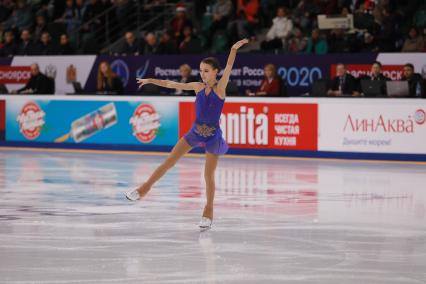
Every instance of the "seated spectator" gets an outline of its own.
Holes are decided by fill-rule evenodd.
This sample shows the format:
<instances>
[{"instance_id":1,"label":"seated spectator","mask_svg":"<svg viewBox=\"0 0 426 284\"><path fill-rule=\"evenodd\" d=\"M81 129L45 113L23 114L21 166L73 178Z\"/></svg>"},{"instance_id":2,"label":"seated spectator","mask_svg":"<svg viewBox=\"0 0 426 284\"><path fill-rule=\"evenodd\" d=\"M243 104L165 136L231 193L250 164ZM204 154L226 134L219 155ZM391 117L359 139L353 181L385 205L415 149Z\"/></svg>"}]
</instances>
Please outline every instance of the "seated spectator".
<instances>
[{"instance_id":1,"label":"seated spectator","mask_svg":"<svg viewBox=\"0 0 426 284\"><path fill-rule=\"evenodd\" d=\"M158 46L157 42L157 38L155 34L151 32L147 34L145 38L146 43L145 45L143 54L146 55L158 54L157 53Z\"/></svg>"},{"instance_id":2,"label":"seated spectator","mask_svg":"<svg viewBox=\"0 0 426 284\"><path fill-rule=\"evenodd\" d=\"M423 51L423 47L424 41L423 43L423 38L421 35L419 36L415 27L411 27L409 31L408 36L404 43L401 51L404 52L419 52Z\"/></svg>"},{"instance_id":3,"label":"seated spectator","mask_svg":"<svg viewBox=\"0 0 426 284\"><path fill-rule=\"evenodd\" d=\"M382 64L377 61L372 64L371 69L371 74L370 76L366 75L365 76L361 76L358 78L360 83L363 80L381 81L380 94L381 95L385 97L387 93L386 88L386 81L390 81L390 79L382 74ZM361 87L359 83L359 90L361 93Z\"/></svg>"},{"instance_id":4,"label":"seated spectator","mask_svg":"<svg viewBox=\"0 0 426 284\"><path fill-rule=\"evenodd\" d=\"M306 31L308 30L312 30L314 22L313 20L314 16L320 14L321 10L318 4L319 4L320 1L307 0L302 0L304 1L297 1L296 3L298 2L297 6L294 10L294 22L298 24L302 29Z\"/></svg>"},{"instance_id":5,"label":"seated spectator","mask_svg":"<svg viewBox=\"0 0 426 284\"><path fill-rule=\"evenodd\" d=\"M397 22L395 17L393 13L391 12L389 7L385 6L382 10L381 31L379 35L377 35L378 40L380 45L380 50L386 52L394 52L396 47L395 44L396 34L396 30Z\"/></svg>"},{"instance_id":6,"label":"seated spectator","mask_svg":"<svg viewBox=\"0 0 426 284\"><path fill-rule=\"evenodd\" d=\"M128 30L132 30L136 28L136 16L139 12L137 7L135 7L135 2L142 2L144 1L125 0L122 0L118 1L110 1L114 3L115 11L115 16L118 20L117 24L120 30L123 31L127 29Z\"/></svg>"},{"instance_id":7,"label":"seated spectator","mask_svg":"<svg viewBox=\"0 0 426 284\"><path fill-rule=\"evenodd\" d=\"M46 31L47 26L45 17L41 15L37 15L39 16L36 16L36 24L34 29L33 38L36 42L40 40L41 36L42 33Z\"/></svg>"},{"instance_id":8,"label":"seated spectator","mask_svg":"<svg viewBox=\"0 0 426 284\"><path fill-rule=\"evenodd\" d=\"M0 56L9 57L17 54L17 46L14 39L14 35L12 31L7 31L5 32L4 33L4 43L0 43Z\"/></svg>"},{"instance_id":9,"label":"seated spectator","mask_svg":"<svg viewBox=\"0 0 426 284\"><path fill-rule=\"evenodd\" d=\"M76 0L75 3L74 9L75 9L76 18L81 22L83 19L83 15L86 7L85 2L85 0Z\"/></svg>"},{"instance_id":10,"label":"seated spectator","mask_svg":"<svg viewBox=\"0 0 426 284\"><path fill-rule=\"evenodd\" d=\"M143 52L143 46L140 42L136 37L134 33L130 31L129 31L125 33L125 41L120 49L119 48L118 54L121 55L141 55Z\"/></svg>"},{"instance_id":11,"label":"seated spectator","mask_svg":"<svg viewBox=\"0 0 426 284\"><path fill-rule=\"evenodd\" d=\"M244 15L244 19L251 25L254 26L258 24L259 23L258 14L259 4L259 0L238 0L237 5L237 15ZM248 38L246 37L239 37L242 38Z\"/></svg>"},{"instance_id":12,"label":"seated spectator","mask_svg":"<svg viewBox=\"0 0 426 284\"><path fill-rule=\"evenodd\" d=\"M255 40L255 34L253 26L250 22L248 22L247 18L244 13L246 13L242 10L240 10L237 14L237 18L231 21L230 21L227 27L227 31L229 40L232 43L237 41L243 38L247 38L253 40Z\"/></svg>"},{"instance_id":13,"label":"seated spectator","mask_svg":"<svg viewBox=\"0 0 426 284\"><path fill-rule=\"evenodd\" d=\"M332 80L331 89L326 93L330 96L341 96L346 95L355 96L359 96L357 81L351 74L347 73L346 66L340 63L336 67L336 77Z\"/></svg>"},{"instance_id":14,"label":"seated spectator","mask_svg":"<svg viewBox=\"0 0 426 284\"><path fill-rule=\"evenodd\" d=\"M82 23L87 23L83 25L82 24L81 30L85 33L96 33L96 32L101 30L102 23L101 23L100 19L96 18L101 12L102 14L103 8L101 2L98 0L90 0L85 9L82 16Z\"/></svg>"},{"instance_id":15,"label":"seated spectator","mask_svg":"<svg viewBox=\"0 0 426 284\"><path fill-rule=\"evenodd\" d=\"M187 64L184 64L179 67L181 78L178 82L183 83L196 82L197 80L191 75L192 71L191 67ZM182 95L193 96L195 95L195 91L179 90L177 89L174 94L177 95Z\"/></svg>"},{"instance_id":16,"label":"seated spectator","mask_svg":"<svg viewBox=\"0 0 426 284\"><path fill-rule=\"evenodd\" d=\"M371 76L369 76L370 80L388 81L390 80L389 78L382 74L382 64L378 61L377 61L373 63L371 69Z\"/></svg>"},{"instance_id":17,"label":"seated spectator","mask_svg":"<svg viewBox=\"0 0 426 284\"><path fill-rule=\"evenodd\" d=\"M69 41L68 35L67 34L63 34L60 36L60 40L57 54L60 55L71 55L75 54L75 50L72 46Z\"/></svg>"},{"instance_id":18,"label":"seated spectator","mask_svg":"<svg viewBox=\"0 0 426 284\"><path fill-rule=\"evenodd\" d=\"M74 2L73 0L66 0L66 6L65 10L63 14L60 18L55 21L57 22L61 22L65 24L66 25L67 33L72 33L75 29L79 28L81 23L82 17L82 15L77 13L78 12L75 7Z\"/></svg>"},{"instance_id":19,"label":"seated spectator","mask_svg":"<svg viewBox=\"0 0 426 284\"><path fill-rule=\"evenodd\" d=\"M53 55L57 54L57 49L55 45L52 42L50 34L47 31L42 33L40 41L36 49L35 55Z\"/></svg>"},{"instance_id":20,"label":"seated spectator","mask_svg":"<svg viewBox=\"0 0 426 284\"><path fill-rule=\"evenodd\" d=\"M358 40L354 39L354 38L352 34L347 34L344 29L333 29L330 33L327 39L329 43L329 52L332 53L346 53L353 52L355 48L355 42Z\"/></svg>"},{"instance_id":21,"label":"seated spectator","mask_svg":"<svg viewBox=\"0 0 426 284\"><path fill-rule=\"evenodd\" d=\"M311 36L308 40L306 50L305 48L305 53L318 54L326 54L328 50L328 45L326 40L321 38L319 29L316 29L312 30Z\"/></svg>"},{"instance_id":22,"label":"seated spectator","mask_svg":"<svg viewBox=\"0 0 426 284\"><path fill-rule=\"evenodd\" d=\"M193 32L192 27L188 26L186 27L185 27L183 31L184 37L181 43L180 44L179 49L182 54L197 54L203 52L200 40L193 35Z\"/></svg>"},{"instance_id":23,"label":"seated spectator","mask_svg":"<svg viewBox=\"0 0 426 284\"><path fill-rule=\"evenodd\" d=\"M373 52L380 52L378 44L374 36L368 32L367 31L364 35L363 39L363 43L360 49L360 52L366 52L364 53Z\"/></svg>"},{"instance_id":24,"label":"seated spectator","mask_svg":"<svg viewBox=\"0 0 426 284\"><path fill-rule=\"evenodd\" d=\"M293 28L293 24L291 19L289 19L287 9L283 7L277 8L277 16L273 19L273 23L266 35L266 41L261 42L261 48L265 50L278 49L283 49L285 41L289 36Z\"/></svg>"},{"instance_id":25,"label":"seated spectator","mask_svg":"<svg viewBox=\"0 0 426 284\"><path fill-rule=\"evenodd\" d=\"M29 80L26 85L22 88L11 92L13 93L11 94L17 94L15 93L24 94L54 94L54 84L52 83L53 79L50 78L40 72L39 65L35 63L31 65L31 76Z\"/></svg>"},{"instance_id":26,"label":"seated spectator","mask_svg":"<svg viewBox=\"0 0 426 284\"><path fill-rule=\"evenodd\" d=\"M32 13L30 8L26 5L25 0L17 0L16 5L8 19L4 22L6 29L11 29L20 31L24 29L27 29L31 27L33 22L33 18Z\"/></svg>"},{"instance_id":27,"label":"seated spectator","mask_svg":"<svg viewBox=\"0 0 426 284\"><path fill-rule=\"evenodd\" d=\"M104 61L102 61L99 65L97 76L97 91L101 93L108 94L122 94L123 90L123 85L122 81L119 76L114 73L111 68L108 62Z\"/></svg>"},{"instance_id":28,"label":"seated spectator","mask_svg":"<svg viewBox=\"0 0 426 284\"><path fill-rule=\"evenodd\" d=\"M249 96L280 96L280 93L282 81L277 75L276 69L275 65L271 64L267 64L264 68L264 78L261 83L257 91L255 92L251 92L250 90L246 90L246 94Z\"/></svg>"},{"instance_id":29,"label":"seated spectator","mask_svg":"<svg viewBox=\"0 0 426 284\"><path fill-rule=\"evenodd\" d=\"M232 10L232 1L230 0L216 0L216 2L213 6L212 12L213 16L213 21L210 26L209 31L207 35L206 48L210 48L212 45L212 41L214 36L216 32L217 31L221 29L226 29Z\"/></svg>"},{"instance_id":30,"label":"seated spectator","mask_svg":"<svg viewBox=\"0 0 426 284\"><path fill-rule=\"evenodd\" d=\"M178 46L182 40L184 35L183 34L184 28L188 26L192 27L192 23L190 19L188 17L186 13L186 8L180 3L178 3L176 7L176 14L170 23L170 30L171 30L173 34L173 39L177 42Z\"/></svg>"},{"instance_id":31,"label":"seated spectator","mask_svg":"<svg viewBox=\"0 0 426 284\"><path fill-rule=\"evenodd\" d=\"M34 44L31 40L31 35L29 31L30 30L24 29L21 33L21 42L18 47L18 55L34 55L36 51L36 47Z\"/></svg>"},{"instance_id":32,"label":"seated spectator","mask_svg":"<svg viewBox=\"0 0 426 284\"><path fill-rule=\"evenodd\" d=\"M306 48L307 42L307 38L303 33L301 29L296 27L293 34L289 39L287 44L287 48L288 52L293 53L303 53Z\"/></svg>"},{"instance_id":33,"label":"seated spectator","mask_svg":"<svg viewBox=\"0 0 426 284\"><path fill-rule=\"evenodd\" d=\"M415 72L414 65L410 63L408 63L404 65L403 70L403 75L401 80L404 81L408 81L409 87L409 93L410 97L425 97L425 84L424 80L420 74L416 73Z\"/></svg>"},{"instance_id":34,"label":"seated spectator","mask_svg":"<svg viewBox=\"0 0 426 284\"><path fill-rule=\"evenodd\" d=\"M11 2L1 1L0 4L0 23L1 23L7 20L12 12L12 4Z\"/></svg>"},{"instance_id":35,"label":"seated spectator","mask_svg":"<svg viewBox=\"0 0 426 284\"><path fill-rule=\"evenodd\" d=\"M178 51L174 41L173 42L172 38L169 33L165 32L161 36L157 51L157 54L176 54Z\"/></svg>"}]
</instances>

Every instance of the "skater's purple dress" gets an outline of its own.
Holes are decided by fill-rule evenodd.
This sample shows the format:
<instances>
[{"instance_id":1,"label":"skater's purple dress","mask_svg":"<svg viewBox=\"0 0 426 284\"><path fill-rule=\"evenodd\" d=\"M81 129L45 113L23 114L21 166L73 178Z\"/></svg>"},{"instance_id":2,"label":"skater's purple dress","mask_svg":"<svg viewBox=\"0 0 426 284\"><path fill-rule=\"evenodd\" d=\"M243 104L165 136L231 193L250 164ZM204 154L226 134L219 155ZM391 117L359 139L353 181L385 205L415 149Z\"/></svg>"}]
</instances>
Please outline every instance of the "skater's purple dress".
<instances>
[{"instance_id":1,"label":"skater's purple dress","mask_svg":"<svg viewBox=\"0 0 426 284\"><path fill-rule=\"evenodd\" d=\"M224 103L224 99L221 99L212 88L210 92L207 96L205 87L204 89L197 93L195 102L196 120L193 124L192 129L183 136L190 146L195 147L200 146L206 148L206 152L217 155L222 155L226 153L228 149L228 146L222 136L222 132L219 125L220 117Z\"/></svg>"}]
</instances>

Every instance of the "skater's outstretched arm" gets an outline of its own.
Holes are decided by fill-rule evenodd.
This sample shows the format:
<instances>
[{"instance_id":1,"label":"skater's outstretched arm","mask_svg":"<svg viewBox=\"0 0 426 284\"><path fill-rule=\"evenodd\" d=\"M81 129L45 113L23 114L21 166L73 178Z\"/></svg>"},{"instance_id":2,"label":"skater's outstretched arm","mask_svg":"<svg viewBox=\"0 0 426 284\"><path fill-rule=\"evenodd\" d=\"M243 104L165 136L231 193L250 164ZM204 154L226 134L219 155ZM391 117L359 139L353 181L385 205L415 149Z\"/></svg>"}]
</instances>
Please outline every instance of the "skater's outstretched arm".
<instances>
[{"instance_id":1,"label":"skater's outstretched arm","mask_svg":"<svg viewBox=\"0 0 426 284\"><path fill-rule=\"evenodd\" d=\"M220 96L224 97L225 95L225 91L227 84L228 84L232 69L236 56L237 50L243 45L248 43L248 39L244 39L235 43L231 48L230 54L229 54L228 58L227 63L222 76L218 83L218 91Z\"/></svg>"},{"instance_id":2,"label":"skater's outstretched arm","mask_svg":"<svg viewBox=\"0 0 426 284\"><path fill-rule=\"evenodd\" d=\"M166 80L153 79L149 78L147 79L137 78L137 83L139 84L139 88L146 84L155 84L155 85L167 88L177 89L182 90L191 90L196 91L202 88L202 84L198 82L182 83Z\"/></svg>"}]
</instances>

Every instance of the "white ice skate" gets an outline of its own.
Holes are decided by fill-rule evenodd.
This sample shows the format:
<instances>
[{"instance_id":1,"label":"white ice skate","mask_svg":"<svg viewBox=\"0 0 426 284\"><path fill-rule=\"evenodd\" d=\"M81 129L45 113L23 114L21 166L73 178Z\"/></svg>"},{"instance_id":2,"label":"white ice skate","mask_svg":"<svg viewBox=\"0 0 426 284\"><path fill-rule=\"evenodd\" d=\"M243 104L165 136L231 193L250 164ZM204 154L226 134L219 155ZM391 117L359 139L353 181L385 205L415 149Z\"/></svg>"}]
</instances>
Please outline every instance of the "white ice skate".
<instances>
[{"instance_id":1,"label":"white ice skate","mask_svg":"<svg viewBox=\"0 0 426 284\"><path fill-rule=\"evenodd\" d=\"M141 197L137 189L133 189L135 190L128 191L125 195L128 200L135 201L139 200Z\"/></svg>"},{"instance_id":2,"label":"white ice skate","mask_svg":"<svg viewBox=\"0 0 426 284\"><path fill-rule=\"evenodd\" d=\"M202 231L210 229L212 224L212 220L211 219L206 217L202 217L200 222L199 225L200 230Z\"/></svg>"}]
</instances>

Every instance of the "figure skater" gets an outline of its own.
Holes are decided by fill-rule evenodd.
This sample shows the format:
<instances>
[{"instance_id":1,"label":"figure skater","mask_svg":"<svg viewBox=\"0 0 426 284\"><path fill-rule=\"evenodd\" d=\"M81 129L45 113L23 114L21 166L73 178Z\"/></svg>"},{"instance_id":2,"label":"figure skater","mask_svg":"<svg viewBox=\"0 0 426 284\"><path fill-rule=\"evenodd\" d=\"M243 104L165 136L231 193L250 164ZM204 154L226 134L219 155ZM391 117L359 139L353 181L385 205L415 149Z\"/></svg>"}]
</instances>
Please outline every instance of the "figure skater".
<instances>
[{"instance_id":1,"label":"figure skater","mask_svg":"<svg viewBox=\"0 0 426 284\"><path fill-rule=\"evenodd\" d=\"M249 41L246 38L235 43L232 47L222 77L217 81L217 75L220 69L217 59L211 57L203 59L200 64L200 75L203 82L180 83L168 80L148 79L137 78L137 82L140 87L146 84L154 84L163 87L191 91L195 91L196 95L195 103L196 119L190 131L185 134L174 147L168 157L152 174L147 181L138 188L126 193L126 197L130 200L134 201L140 199L146 195L151 188L169 169L173 167L180 158L194 147L200 146L205 147L206 155L204 175L206 184L206 192L207 202L204 209L200 223L200 229L207 229L211 227L213 216L213 206L215 191L215 184L214 175L219 156L224 154L228 151L228 146L223 138L219 123L220 116L222 111L225 99L225 92L238 49Z\"/></svg>"}]
</instances>

